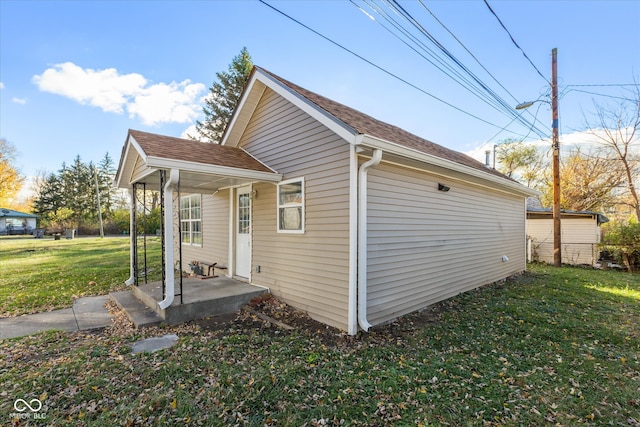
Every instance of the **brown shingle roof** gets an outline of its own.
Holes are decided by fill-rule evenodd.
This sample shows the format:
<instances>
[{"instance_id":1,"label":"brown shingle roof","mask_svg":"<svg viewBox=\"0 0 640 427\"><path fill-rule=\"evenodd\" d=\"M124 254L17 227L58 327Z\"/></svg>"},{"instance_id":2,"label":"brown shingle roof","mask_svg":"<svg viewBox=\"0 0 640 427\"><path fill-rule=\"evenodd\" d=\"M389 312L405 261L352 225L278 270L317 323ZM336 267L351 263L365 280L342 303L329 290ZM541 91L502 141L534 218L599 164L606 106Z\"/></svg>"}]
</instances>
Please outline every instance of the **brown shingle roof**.
<instances>
[{"instance_id":1,"label":"brown shingle roof","mask_svg":"<svg viewBox=\"0 0 640 427\"><path fill-rule=\"evenodd\" d=\"M186 161L190 162L266 172L274 172L241 149L235 147L225 146L213 143L207 143L160 135L134 130L129 130L129 134L135 139L147 156Z\"/></svg>"},{"instance_id":2,"label":"brown shingle roof","mask_svg":"<svg viewBox=\"0 0 640 427\"><path fill-rule=\"evenodd\" d=\"M417 136L398 127L378 120L366 114L305 89L290 82L260 67L255 67L259 70L272 77L334 117L359 133L382 139L418 151L502 177L506 177L493 169L487 168L480 162L462 153L450 149Z\"/></svg>"}]
</instances>

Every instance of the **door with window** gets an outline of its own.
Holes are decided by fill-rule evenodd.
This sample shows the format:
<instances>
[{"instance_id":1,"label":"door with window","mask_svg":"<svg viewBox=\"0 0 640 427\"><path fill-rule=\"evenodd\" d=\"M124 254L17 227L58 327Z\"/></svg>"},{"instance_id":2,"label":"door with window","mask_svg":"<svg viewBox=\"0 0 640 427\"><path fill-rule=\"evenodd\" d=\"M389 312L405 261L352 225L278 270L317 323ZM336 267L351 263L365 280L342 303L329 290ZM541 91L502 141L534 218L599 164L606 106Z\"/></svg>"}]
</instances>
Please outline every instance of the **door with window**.
<instances>
[{"instance_id":1,"label":"door with window","mask_svg":"<svg viewBox=\"0 0 640 427\"><path fill-rule=\"evenodd\" d=\"M250 278L251 270L251 187L242 187L237 189L236 196L236 216L235 269L235 274L241 277Z\"/></svg>"}]
</instances>

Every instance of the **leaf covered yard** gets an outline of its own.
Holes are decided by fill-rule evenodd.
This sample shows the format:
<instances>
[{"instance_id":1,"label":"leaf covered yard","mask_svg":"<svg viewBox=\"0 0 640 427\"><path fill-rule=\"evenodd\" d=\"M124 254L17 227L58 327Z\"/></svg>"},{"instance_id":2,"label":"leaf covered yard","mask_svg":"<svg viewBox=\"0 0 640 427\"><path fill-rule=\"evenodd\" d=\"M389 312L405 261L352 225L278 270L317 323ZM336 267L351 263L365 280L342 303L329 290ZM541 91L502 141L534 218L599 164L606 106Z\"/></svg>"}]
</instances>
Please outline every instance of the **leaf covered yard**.
<instances>
[{"instance_id":1,"label":"leaf covered yard","mask_svg":"<svg viewBox=\"0 0 640 427\"><path fill-rule=\"evenodd\" d=\"M254 308L296 328L288 332L245 311L226 323L210 319L181 326L134 330L124 322L121 313L115 312L114 325L100 332L71 334L56 332L0 342L0 422L19 425L281 425L285 426L318 425L473 425L496 426L545 425L640 425L640 281L636 275L607 271L531 266L530 272L514 280L470 292L354 338L318 324L274 300ZM180 338L176 346L153 353L132 354L130 345L138 339L175 332ZM16 398L42 400L45 420L10 418Z\"/></svg>"}]
</instances>

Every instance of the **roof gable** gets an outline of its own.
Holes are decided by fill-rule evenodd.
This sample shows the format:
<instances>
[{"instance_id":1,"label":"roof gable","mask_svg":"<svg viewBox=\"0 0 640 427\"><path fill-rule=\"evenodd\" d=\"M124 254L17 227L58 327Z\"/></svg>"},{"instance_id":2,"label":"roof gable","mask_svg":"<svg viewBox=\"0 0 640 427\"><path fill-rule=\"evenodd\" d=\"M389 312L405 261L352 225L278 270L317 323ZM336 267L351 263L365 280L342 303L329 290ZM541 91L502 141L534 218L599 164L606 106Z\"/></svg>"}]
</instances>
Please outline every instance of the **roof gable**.
<instances>
[{"instance_id":1,"label":"roof gable","mask_svg":"<svg viewBox=\"0 0 640 427\"><path fill-rule=\"evenodd\" d=\"M359 111L301 87L287 80L260 67L255 66L253 70L238 107L223 138L222 144L234 145L238 143L244 128L248 122L248 115L252 114L266 85L289 99L324 123L331 129L346 140L355 144L358 136L367 136L382 140L424 154L432 156L502 178L513 181L494 169L488 168L482 163L464 154L427 140L391 124L383 122ZM292 95L298 99L292 99L288 94Z\"/></svg>"}]
</instances>

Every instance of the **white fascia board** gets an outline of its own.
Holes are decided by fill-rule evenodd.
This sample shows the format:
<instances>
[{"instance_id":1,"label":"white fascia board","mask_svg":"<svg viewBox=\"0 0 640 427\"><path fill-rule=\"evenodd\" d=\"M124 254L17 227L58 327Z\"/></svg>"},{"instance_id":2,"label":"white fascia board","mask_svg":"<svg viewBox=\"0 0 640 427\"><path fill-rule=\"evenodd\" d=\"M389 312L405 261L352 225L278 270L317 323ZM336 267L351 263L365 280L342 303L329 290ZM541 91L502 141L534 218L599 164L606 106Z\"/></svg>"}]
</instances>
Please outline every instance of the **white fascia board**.
<instances>
[{"instance_id":1,"label":"white fascia board","mask_svg":"<svg viewBox=\"0 0 640 427\"><path fill-rule=\"evenodd\" d=\"M124 183L126 187L120 187L123 183L122 181L126 176L125 172L129 172L129 176L132 172L135 165L135 153L140 156L146 164L147 155L139 144L132 135L129 135L125 144L125 151L121 168L118 172L115 180L117 188L128 188L130 182ZM136 151L132 152L132 147Z\"/></svg>"},{"instance_id":2,"label":"white fascia board","mask_svg":"<svg viewBox=\"0 0 640 427\"><path fill-rule=\"evenodd\" d=\"M355 130L345 123L340 121L320 108L315 104L300 95L279 81L257 69L254 78L262 81L265 85L315 119L351 144L355 144L355 137L357 134Z\"/></svg>"},{"instance_id":3,"label":"white fascia board","mask_svg":"<svg viewBox=\"0 0 640 427\"><path fill-rule=\"evenodd\" d=\"M131 169L129 162L129 153L131 148L131 144L126 143L124 152L122 156L120 167L118 170L114 181L116 188L128 188L130 183L126 182L126 187L121 187L122 181L124 177L126 170Z\"/></svg>"},{"instance_id":4,"label":"white fascia board","mask_svg":"<svg viewBox=\"0 0 640 427\"><path fill-rule=\"evenodd\" d=\"M274 172L265 172L207 164L197 163L180 160L161 158L149 156L147 159L147 167L162 169L177 169L183 171L196 172L200 173L242 178L258 181L277 182L282 181L282 175Z\"/></svg>"},{"instance_id":5,"label":"white fascia board","mask_svg":"<svg viewBox=\"0 0 640 427\"><path fill-rule=\"evenodd\" d=\"M378 138L367 135L366 134L360 143L362 146L374 149L382 149L385 153L394 154L412 159L467 175L471 177L491 182L499 186L506 191L526 196L531 196L538 195L541 193L523 185L476 169L465 165L438 157L391 142Z\"/></svg>"},{"instance_id":6,"label":"white fascia board","mask_svg":"<svg viewBox=\"0 0 640 427\"><path fill-rule=\"evenodd\" d=\"M223 145L237 146L240 141L234 141L230 144L228 144L232 131L236 125L250 97L251 92L255 90L260 91L260 94L264 93L265 87L260 87L256 88L256 79L254 74L253 78L248 82L244 92L235 109L233 112L231 119L221 139L220 144ZM255 105L250 108L254 110L256 106Z\"/></svg>"}]
</instances>

